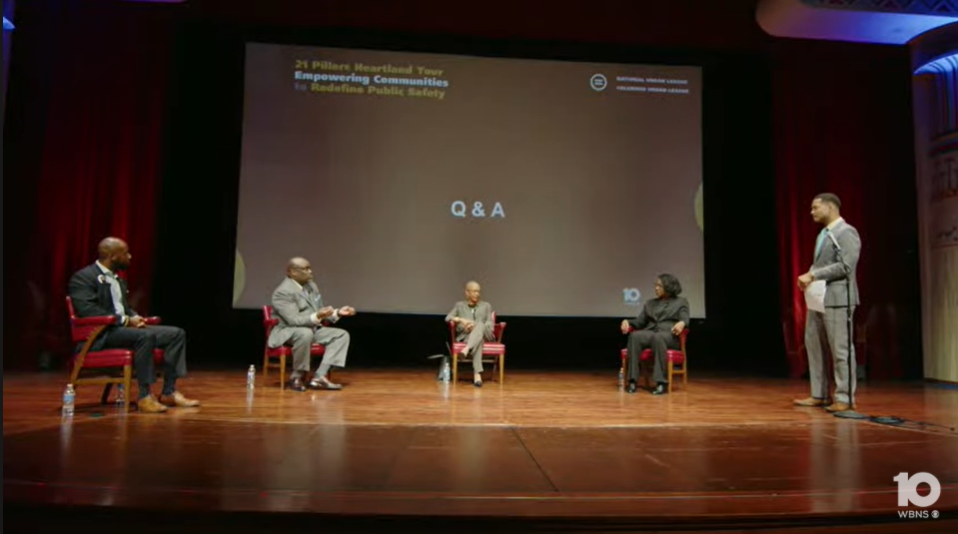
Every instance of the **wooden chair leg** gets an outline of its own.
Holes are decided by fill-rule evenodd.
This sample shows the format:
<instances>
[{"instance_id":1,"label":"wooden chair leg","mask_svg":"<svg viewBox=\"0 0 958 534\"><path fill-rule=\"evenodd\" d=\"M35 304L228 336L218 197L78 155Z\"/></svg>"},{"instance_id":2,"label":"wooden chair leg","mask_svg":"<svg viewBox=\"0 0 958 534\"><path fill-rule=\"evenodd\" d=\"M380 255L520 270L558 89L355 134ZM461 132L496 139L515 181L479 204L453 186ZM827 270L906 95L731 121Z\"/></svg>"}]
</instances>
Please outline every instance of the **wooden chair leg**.
<instances>
[{"instance_id":1,"label":"wooden chair leg","mask_svg":"<svg viewBox=\"0 0 958 534\"><path fill-rule=\"evenodd\" d=\"M671 359L668 363L668 392L672 394L673 379L673 375L674 365Z\"/></svg>"},{"instance_id":2,"label":"wooden chair leg","mask_svg":"<svg viewBox=\"0 0 958 534\"><path fill-rule=\"evenodd\" d=\"M458 354L453 352L452 359L452 383L457 385L458 377Z\"/></svg>"},{"instance_id":3,"label":"wooden chair leg","mask_svg":"<svg viewBox=\"0 0 958 534\"><path fill-rule=\"evenodd\" d=\"M129 413L130 398L132 393L131 391L132 373L132 365L124 366L123 381L124 392L123 409L123 413Z\"/></svg>"},{"instance_id":4,"label":"wooden chair leg","mask_svg":"<svg viewBox=\"0 0 958 534\"><path fill-rule=\"evenodd\" d=\"M263 372L263 376L265 380L268 376L268 373L270 365L268 353L267 354L264 350Z\"/></svg>"},{"instance_id":5,"label":"wooden chair leg","mask_svg":"<svg viewBox=\"0 0 958 534\"><path fill-rule=\"evenodd\" d=\"M281 390L285 390L286 382L285 378L286 370L286 358L285 353L279 357L279 366L280 374Z\"/></svg>"},{"instance_id":6,"label":"wooden chair leg","mask_svg":"<svg viewBox=\"0 0 958 534\"><path fill-rule=\"evenodd\" d=\"M687 389L688 371L688 367L687 360L682 364L683 389Z\"/></svg>"},{"instance_id":7,"label":"wooden chair leg","mask_svg":"<svg viewBox=\"0 0 958 534\"><path fill-rule=\"evenodd\" d=\"M498 363L499 370L499 380L500 386L504 381L504 374L505 358L505 354L501 354L499 358L499 365Z\"/></svg>"}]
</instances>

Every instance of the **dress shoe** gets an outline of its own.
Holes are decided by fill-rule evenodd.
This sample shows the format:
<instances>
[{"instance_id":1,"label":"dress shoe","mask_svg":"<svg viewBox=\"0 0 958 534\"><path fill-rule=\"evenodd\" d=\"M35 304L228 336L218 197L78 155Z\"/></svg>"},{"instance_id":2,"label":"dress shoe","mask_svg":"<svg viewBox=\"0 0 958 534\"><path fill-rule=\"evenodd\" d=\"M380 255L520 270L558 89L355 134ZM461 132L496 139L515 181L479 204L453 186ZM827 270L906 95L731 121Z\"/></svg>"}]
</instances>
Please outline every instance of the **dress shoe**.
<instances>
[{"instance_id":1,"label":"dress shoe","mask_svg":"<svg viewBox=\"0 0 958 534\"><path fill-rule=\"evenodd\" d=\"M143 413L159 413L166 412L168 408L156 400L151 394L138 400L137 403L138 410Z\"/></svg>"},{"instance_id":2,"label":"dress shoe","mask_svg":"<svg viewBox=\"0 0 958 534\"><path fill-rule=\"evenodd\" d=\"M291 389L298 392L302 392L306 391L306 387L301 377L296 377L289 380L287 384L287 388Z\"/></svg>"},{"instance_id":3,"label":"dress shoe","mask_svg":"<svg viewBox=\"0 0 958 534\"><path fill-rule=\"evenodd\" d=\"M185 396L178 391L176 391L171 395L165 395L161 396L160 401L163 405L174 407L196 407L200 406L200 402L196 400L186 398Z\"/></svg>"},{"instance_id":4,"label":"dress shoe","mask_svg":"<svg viewBox=\"0 0 958 534\"><path fill-rule=\"evenodd\" d=\"M333 383L325 378L314 378L309 382L308 387L309 389L318 390L338 390L342 389L342 385Z\"/></svg>"},{"instance_id":5,"label":"dress shoe","mask_svg":"<svg viewBox=\"0 0 958 534\"><path fill-rule=\"evenodd\" d=\"M668 393L668 385L664 383L659 383L651 392L652 395L663 395Z\"/></svg>"},{"instance_id":6,"label":"dress shoe","mask_svg":"<svg viewBox=\"0 0 958 534\"><path fill-rule=\"evenodd\" d=\"M626 390L629 394L633 394L637 392L638 387L635 381L630 381L628 385Z\"/></svg>"},{"instance_id":7,"label":"dress shoe","mask_svg":"<svg viewBox=\"0 0 958 534\"><path fill-rule=\"evenodd\" d=\"M812 397L807 398L793 401L796 406L807 407L811 407L826 406L826 400Z\"/></svg>"},{"instance_id":8,"label":"dress shoe","mask_svg":"<svg viewBox=\"0 0 958 534\"><path fill-rule=\"evenodd\" d=\"M826 411L831 413L847 411L852 407L849 404L841 402L836 402L824 408Z\"/></svg>"}]
</instances>

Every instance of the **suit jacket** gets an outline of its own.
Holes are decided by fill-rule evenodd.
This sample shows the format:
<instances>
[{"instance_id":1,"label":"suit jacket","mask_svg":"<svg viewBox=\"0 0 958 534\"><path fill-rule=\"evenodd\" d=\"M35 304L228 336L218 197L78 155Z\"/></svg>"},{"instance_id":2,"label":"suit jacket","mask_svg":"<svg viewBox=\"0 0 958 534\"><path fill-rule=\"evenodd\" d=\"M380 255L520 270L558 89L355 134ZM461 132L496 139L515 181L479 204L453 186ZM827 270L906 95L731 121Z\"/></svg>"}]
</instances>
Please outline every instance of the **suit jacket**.
<instances>
[{"instance_id":1,"label":"suit jacket","mask_svg":"<svg viewBox=\"0 0 958 534\"><path fill-rule=\"evenodd\" d=\"M647 301L635 320L629 321L630 326L637 330L647 330L670 333L675 324L682 321L685 325L689 325L689 305L687 299L680 297L669 299L658 298Z\"/></svg>"},{"instance_id":2,"label":"suit jacket","mask_svg":"<svg viewBox=\"0 0 958 534\"><path fill-rule=\"evenodd\" d=\"M272 296L272 304L275 318L280 321L271 331L268 342L269 346L274 348L281 346L287 342L292 335L292 329L304 327L311 328L321 328L323 324L316 324L314 320L315 314L324 306L322 297L315 282L311 281L302 288L296 281L287 277L276 289ZM338 321L338 315L323 320L323 323L334 323ZM305 291L307 287L309 291L308 297Z\"/></svg>"},{"instance_id":3,"label":"suit jacket","mask_svg":"<svg viewBox=\"0 0 958 534\"><path fill-rule=\"evenodd\" d=\"M116 313L110 283L95 262L73 274L68 285L68 293L71 298L77 317L112 316L117 317L117 324L122 325L123 317ZM126 281L121 278L117 278L121 288L121 301L127 317L132 317L138 315L130 306L128 300L128 290Z\"/></svg>"},{"instance_id":4,"label":"suit jacket","mask_svg":"<svg viewBox=\"0 0 958 534\"><path fill-rule=\"evenodd\" d=\"M76 316L81 317L112 316L116 317L116 325L108 327L104 333L94 343L91 350L99 350L103 345L111 330L123 325L124 316L116 313L111 288L111 284L95 262L72 274L68 284L68 293L71 298ZM133 317L138 315L130 306L128 300L128 289L126 281L121 278L117 277L121 290L121 301L126 317Z\"/></svg>"},{"instance_id":5,"label":"suit jacket","mask_svg":"<svg viewBox=\"0 0 958 534\"><path fill-rule=\"evenodd\" d=\"M483 301L479 301L475 307L470 306L468 302L464 300L456 303L445 319L447 323L455 317L459 317L471 320L477 323L482 322L485 326L487 337L492 335L494 328L492 317L493 310L490 303ZM456 324L456 329L457 339L465 337L464 326Z\"/></svg>"},{"instance_id":6,"label":"suit jacket","mask_svg":"<svg viewBox=\"0 0 958 534\"><path fill-rule=\"evenodd\" d=\"M851 303L854 307L859 304L859 298L856 274L861 248L861 241L857 230L851 225L842 220L830 231L835 238L841 248L841 257L844 261L844 267L839 260L839 251L835 246L830 237L825 236L822 245L814 259L810 272L816 280L826 280L826 291L824 303L826 307L844 307L848 305L848 297L849 285L851 292Z\"/></svg>"}]
</instances>

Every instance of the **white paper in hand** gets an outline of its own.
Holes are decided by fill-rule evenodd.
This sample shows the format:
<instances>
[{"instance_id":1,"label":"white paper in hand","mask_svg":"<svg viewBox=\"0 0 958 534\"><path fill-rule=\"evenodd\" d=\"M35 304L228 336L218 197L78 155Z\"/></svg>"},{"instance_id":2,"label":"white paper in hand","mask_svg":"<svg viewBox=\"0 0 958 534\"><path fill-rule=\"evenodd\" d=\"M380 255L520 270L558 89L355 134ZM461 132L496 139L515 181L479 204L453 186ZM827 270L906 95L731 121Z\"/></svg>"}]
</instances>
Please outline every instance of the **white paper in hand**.
<instances>
[{"instance_id":1,"label":"white paper in hand","mask_svg":"<svg viewBox=\"0 0 958 534\"><path fill-rule=\"evenodd\" d=\"M824 301L826 290L826 281L822 280L816 280L807 286L805 293L806 304L809 310L824 313L825 311Z\"/></svg>"}]
</instances>

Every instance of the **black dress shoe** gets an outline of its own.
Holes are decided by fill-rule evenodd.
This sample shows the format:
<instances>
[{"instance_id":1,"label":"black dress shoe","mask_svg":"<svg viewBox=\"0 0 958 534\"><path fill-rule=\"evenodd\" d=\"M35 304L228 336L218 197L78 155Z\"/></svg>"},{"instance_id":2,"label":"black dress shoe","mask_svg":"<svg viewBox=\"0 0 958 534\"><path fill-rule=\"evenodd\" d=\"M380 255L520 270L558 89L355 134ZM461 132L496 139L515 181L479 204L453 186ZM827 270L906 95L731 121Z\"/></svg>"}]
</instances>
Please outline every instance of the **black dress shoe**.
<instances>
[{"instance_id":1,"label":"black dress shoe","mask_svg":"<svg viewBox=\"0 0 958 534\"><path fill-rule=\"evenodd\" d=\"M651 392L652 395L663 395L668 393L668 388L667 384L659 383Z\"/></svg>"},{"instance_id":2,"label":"black dress shoe","mask_svg":"<svg viewBox=\"0 0 958 534\"><path fill-rule=\"evenodd\" d=\"M638 388L636 382L632 381L628 384L626 391L631 394L637 393L636 392Z\"/></svg>"},{"instance_id":3,"label":"black dress shoe","mask_svg":"<svg viewBox=\"0 0 958 534\"><path fill-rule=\"evenodd\" d=\"M306 391L306 387L301 377L295 377L297 378L290 379L287 384L288 388L298 392L302 392Z\"/></svg>"}]
</instances>

